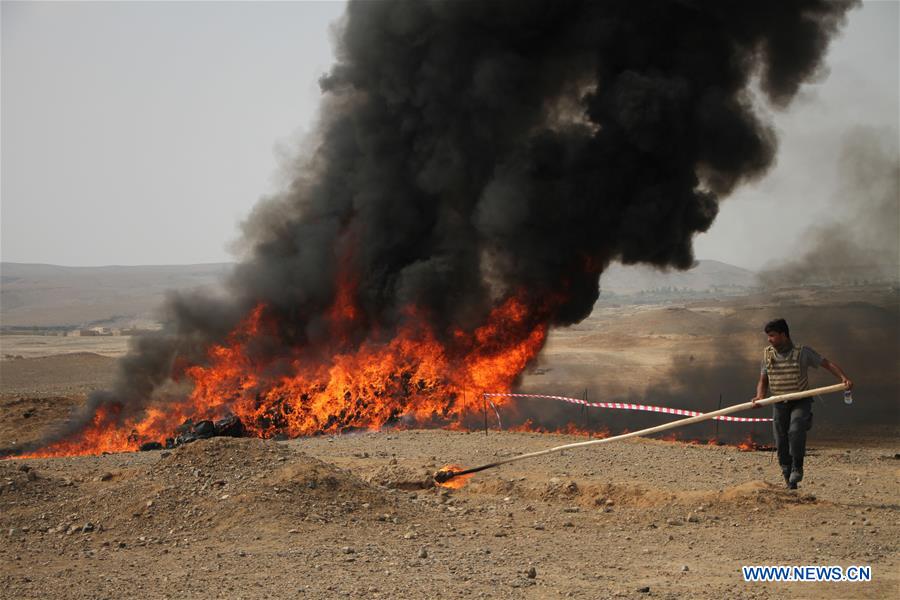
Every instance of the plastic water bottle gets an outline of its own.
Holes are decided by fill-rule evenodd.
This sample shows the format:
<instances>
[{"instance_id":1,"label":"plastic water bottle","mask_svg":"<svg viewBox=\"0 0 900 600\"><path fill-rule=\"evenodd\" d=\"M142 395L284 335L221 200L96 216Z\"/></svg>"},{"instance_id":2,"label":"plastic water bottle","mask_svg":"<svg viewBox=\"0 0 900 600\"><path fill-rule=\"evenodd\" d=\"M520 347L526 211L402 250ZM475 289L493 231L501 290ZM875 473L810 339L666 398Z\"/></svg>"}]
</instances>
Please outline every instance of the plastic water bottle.
<instances>
[{"instance_id":1,"label":"plastic water bottle","mask_svg":"<svg viewBox=\"0 0 900 600\"><path fill-rule=\"evenodd\" d=\"M853 404L853 400L851 390L845 390L843 394L844 399L844 403L847 405Z\"/></svg>"}]
</instances>

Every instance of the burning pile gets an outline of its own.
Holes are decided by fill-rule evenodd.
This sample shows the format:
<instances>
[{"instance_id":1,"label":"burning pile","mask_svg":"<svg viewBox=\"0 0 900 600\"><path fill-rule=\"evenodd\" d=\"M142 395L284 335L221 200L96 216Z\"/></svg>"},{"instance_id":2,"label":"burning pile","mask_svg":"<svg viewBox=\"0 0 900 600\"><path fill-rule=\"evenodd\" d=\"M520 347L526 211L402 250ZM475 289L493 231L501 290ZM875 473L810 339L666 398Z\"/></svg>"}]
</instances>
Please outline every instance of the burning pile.
<instances>
[{"instance_id":1,"label":"burning pile","mask_svg":"<svg viewBox=\"0 0 900 600\"><path fill-rule=\"evenodd\" d=\"M446 344L440 343L432 330L411 311L409 323L384 342L368 340L353 351L343 342L343 311L332 310L330 361L326 362L302 348L268 362L256 362L250 347L264 337L276 334L277 322L267 317L265 306L257 306L223 344L212 345L207 364L187 366L177 377L190 381L192 392L180 400L167 399L160 407L149 407L142 418L123 422L114 411L97 410L90 424L75 436L32 453L31 457L168 448L215 436L291 437L363 429L377 429L387 424L460 427L467 417L479 417L480 396L475 392L486 389L508 389L541 347L547 331L546 325L529 323L529 315L523 303L512 297L491 313L489 323L470 333L457 330Z\"/></svg>"},{"instance_id":2,"label":"burning pile","mask_svg":"<svg viewBox=\"0 0 900 600\"><path fill-rule=\"evenodd\" d=\"M113 389L91 395L86 410L31 450L40 456L135 449L145 442L162 443L184 420L216 420L234 414L252 436L301 435L378 427L397 421L425 425L463 426L481 391L507 392L544 343L549 327L573 324L589 315L599 294L598 277L612 260L686 269L693 263L692 236L710 227L720 200L740 183L761 176L773 162L776 135L750 97L753 83L775 107L786 106L804 81L818 72L830 38L840 27L852 2L821 0L732 4L715 1L634 3L537 0L533 2L351 2L337 49L338 63L320 80L325 97L314 145L285 193L260 204L244 225L246 254L228 281L229 297L180 296L169 303L169 323L159 335L142 338L122 362Z\"/></svg>"}]
</instances>

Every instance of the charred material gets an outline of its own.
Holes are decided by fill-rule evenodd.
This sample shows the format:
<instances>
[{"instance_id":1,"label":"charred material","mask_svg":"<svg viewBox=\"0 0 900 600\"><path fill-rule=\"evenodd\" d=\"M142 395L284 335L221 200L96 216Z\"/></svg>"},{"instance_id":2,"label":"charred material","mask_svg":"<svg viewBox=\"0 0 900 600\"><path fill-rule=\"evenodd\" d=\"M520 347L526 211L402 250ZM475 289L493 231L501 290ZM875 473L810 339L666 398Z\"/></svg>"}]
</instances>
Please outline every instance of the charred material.
<instances>
[{"instance_id":1,"label":"charred material","mask_svg":"<svg viewBox=\"0 0 900 600\"><path fill-rule=\"evenodd\" d=\"M198 440L214 437L243 437L247 432L242 421L234 415L229 415L216 421L208 420L202 420L195 422L190 418L176 429L174 437L166 438L165 442L151 441L142 443L139 447L139 451L147 451L169 449L188 444Z\"/></svg>"}]
</instances>

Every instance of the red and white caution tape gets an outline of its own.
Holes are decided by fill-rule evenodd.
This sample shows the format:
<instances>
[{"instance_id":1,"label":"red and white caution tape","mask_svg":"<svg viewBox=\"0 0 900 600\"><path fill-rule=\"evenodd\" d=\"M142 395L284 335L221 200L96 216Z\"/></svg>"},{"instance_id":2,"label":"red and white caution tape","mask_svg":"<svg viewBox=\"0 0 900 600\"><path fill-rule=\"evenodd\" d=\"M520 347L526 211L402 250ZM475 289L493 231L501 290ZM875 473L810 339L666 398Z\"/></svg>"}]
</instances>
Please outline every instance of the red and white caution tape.
<instances>
[{"instance_id":1,"label":"red and white caution tape","mask_svg":"<svg viewBox=\"0 0 900 600\"><path fill-rule=\"evenodd\" d=\"M484 393L484 397L515 397L552 399L594 408L608 408L662 413L689 416L697 416L705 413L685 409L648 405L612 402L589 402L582 399L551 395L511 393ZM725 415L713 418L717 420L735 422L771 422L770 418L737 417Z\"/></svg>"}]
</instances>

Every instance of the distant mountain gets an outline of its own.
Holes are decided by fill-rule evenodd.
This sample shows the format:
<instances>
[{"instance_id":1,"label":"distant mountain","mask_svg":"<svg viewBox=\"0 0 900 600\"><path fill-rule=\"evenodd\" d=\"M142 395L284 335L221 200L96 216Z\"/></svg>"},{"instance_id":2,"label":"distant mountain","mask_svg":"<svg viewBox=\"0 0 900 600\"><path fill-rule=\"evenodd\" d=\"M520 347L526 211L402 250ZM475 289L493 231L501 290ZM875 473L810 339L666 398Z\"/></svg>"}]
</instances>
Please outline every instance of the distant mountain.
<instances>
[{"instance_id":1,"label":"distant mountain","mask_svg":"<svg viewBox=\"0 0 900 600\"><path fill-rule=\"evenodd\" d=\"M95 325L114 327L142 326L159 321L157 313L168 290L185 290L194 288L215 289L234 265L229 263L165 266L133 266L67 267L51 265L4 262L0 264L0 326L60 326L81 327Z\"/></svg>"},{"instance_id":2,"label":"distant mountain","mask_svg":"<svg viewBox=\"0 0 900 600\"><path fill-rule=\"evenodd\" d=\"M600 283L601 291L619 294L633 294L638 292L670 289L685 290L693 292L713 291L731 288L751 288L757 285L757 276L755 272L715 260L700 260L694 267L686 271L669 270L665 271L653 267L641 265L626 266L618 263L611 265L601 276Z\"/></svg>"},{"instance_id":3,"label":"distant mountain","mask_svg":"<svg viewBox=\"0 0 900 600\"><path fill-rule=\"evenodd\" d=\"M3 262L0 266L0 326L77 327L95 326L118 327L146 326L159 320L158 312L168 291L201 288L209 290L221 289L221 282L235 265L231 263L155 266L66 267L52 265ZM661 271L651 267L613 265L601 276L601 290L618 294L633 294L638 292L671 289L694 291L713 291L717 288L747 288L755 286L755 276L753 272L718 261L702 260L689 271Z\"/></svg>"}]
</instances>

